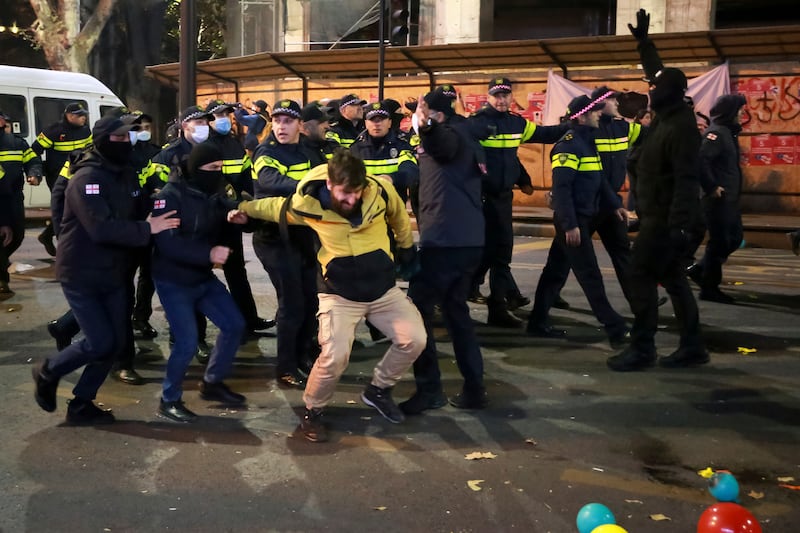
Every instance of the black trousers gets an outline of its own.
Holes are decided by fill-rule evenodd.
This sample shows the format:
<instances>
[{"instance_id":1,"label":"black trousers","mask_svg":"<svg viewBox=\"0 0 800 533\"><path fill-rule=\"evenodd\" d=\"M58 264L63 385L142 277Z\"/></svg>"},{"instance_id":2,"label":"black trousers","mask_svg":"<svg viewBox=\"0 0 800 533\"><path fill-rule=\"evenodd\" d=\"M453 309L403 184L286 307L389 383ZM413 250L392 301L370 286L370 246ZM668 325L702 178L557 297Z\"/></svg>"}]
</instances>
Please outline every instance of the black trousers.
<instances>
[{"instance_id":1,"label":"black trousers","mask_svg":"<svg viewBox=\"0 0 800 533\"><path fill-rule=\"evenodd\" d=\"M247 329L251 329L256 323L258 319L257 309L247 275L245 262L243 245L241 231L232 245L232 251L226 262L223 266L223 271L228 289L231 294L245 321Z\"/></svg>"},{"instance_id":2,"label":"black trousers","mask_svg":"<svg viewBox=\"0 0 800 533\"><path fill-rule=\"evenodd\" d=\"M410 281L408 294L419 310L424 322L427 334L427 345L413 365L414 373L418 392L436 393L441 389L441 378L435 339L432 326L435 304L440 304L450 338L453 344L457 365L464 379L464 393L469 394L481 394L483 390L483 359L467 303L473 277L481 259L482 251L481 247L439 248L426 248L420 250L421 271Z\"/></svg>"},{"instance_id":3,"label":"black trousers","mask_svg":"<svg viewBox=\"0 0 800 533\"><path fill-rule=\"evenodd\" d=\"M626 330L625 319L614 310L607 298L602 277L592 243L590 226L592 222L590 218L578 219L581 241L578 247L567 246L564 230L556 226L556 234L551 245L547 261L537 285L533 309L529 316L529 324L539 326L547 325L549 312L567 279L570 270L572 270L586 297L594 314L610 336Z\"/></svg>"},{"instance_id":4,"label":"black trousers","mask_svg":"<svg viewBox=\"0 0 800 533\"><path fill-rule=\"evenodd\" d=\"M511 273L510 265L513 253L513 237L512 206L513 192L509 190L494 194L484 194L483 210L485 221L485 245L481 262L477 271L473 277L473 286L480 285L486 273L489 273L490 292L489 303L493 305L505 305L505 300L508 294L519 291Z\"/></svg>"},{"instance_id":5,"label":"black trousers","mask_svg":"<svg viewBox=\"0 0 800 533\"><path fill-rule=\"evenodd\" d=\"M299 362L314 352L314 338L318 305L316 281L317 263L311 264L294 245L286 245L280 240L261 240L256 233L253 239L253 246L256 254L270 278L275 289L278 303L277 318L277 376L297 371Z\"/></svg>"},{"instance_id":6,"label":"black trousers","mask_svg":"<svg viewBox=\"0 0 800 533\"><path fill-rule=\"evenodd\" d=\"M671 299L680 330L680 348L703 348L700 329L698 308L685 274L685 254L683 250L676 250L669 240L669 229L662 221L644 219L632 248L632 261L630 277L631 307L634 314L634 323L631 332L631 346L642 352L655 353L655 338L658 322L658 295L657 288L659 283L665 288Z\"/></svg>"},{"instance_id":7,"label":"black trousers","mask_svg":"<svg viewBox=\"0 0 800 533\"><path fill-rule=\"evenodd\" d=\"M135 301L132 316L134 321L143 322L148 322L152 314L152 299L155 293L155 287L152 279L151 270L151 261L152 247L148 246L137 251L138 277L136 284L135 297Z\"/></svg>"},{"instance_id":8,"label":"black trousers","mask_svg":"<svg viewBox=\"0 0 800 533\"><path fill-rule=\"evenodd\" d=\"M703 278L701 286L705 289L713 289L718 287L722 279L722 266L733 252L739 248L743 237L743 230L741 213L737 202L728 201L724 198L716 198L706 197L703 202L704 212L709 236L704 255L699 263L702 267Z\"/></svg>"},{"instance_id":9,"label":"black trousers","mask_svg":"<svg viewBox=\"0 0 800 533\"><path fill-rule=\"evenodd\" d=\"M0 240L0 281L9 282L10 278L8 271L10 264L10 257L20 246L24 239L25 227L25 219L24 198L21 192L11 201L10 226L13 234L11 242L7 245L3 245Z\"/></svg>"}]
</instances>

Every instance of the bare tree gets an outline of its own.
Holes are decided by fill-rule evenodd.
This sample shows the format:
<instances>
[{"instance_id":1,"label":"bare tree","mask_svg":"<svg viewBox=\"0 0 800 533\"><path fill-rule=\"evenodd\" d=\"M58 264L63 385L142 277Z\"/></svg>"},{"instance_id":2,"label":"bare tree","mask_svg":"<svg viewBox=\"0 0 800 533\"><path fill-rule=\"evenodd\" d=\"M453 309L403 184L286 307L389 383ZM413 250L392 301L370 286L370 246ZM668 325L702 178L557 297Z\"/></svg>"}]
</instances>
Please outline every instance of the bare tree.
<instances>
[{"instance_id":1,"label":"bare tree","mask_svg":"<svg viewBox=\"0 0 800 533\"><path fill-rule=\"evenodd\" d=\"M55 6L52 0L29 0L37 18L31 28L32 37L37 46L41 48L51 68L57 70L64 70L89 73L89 55L97 42L104 27L110 16L116 0L99 0L85 24L81 27L81 0L55 0Z\"/></svg>"}]
</instances>

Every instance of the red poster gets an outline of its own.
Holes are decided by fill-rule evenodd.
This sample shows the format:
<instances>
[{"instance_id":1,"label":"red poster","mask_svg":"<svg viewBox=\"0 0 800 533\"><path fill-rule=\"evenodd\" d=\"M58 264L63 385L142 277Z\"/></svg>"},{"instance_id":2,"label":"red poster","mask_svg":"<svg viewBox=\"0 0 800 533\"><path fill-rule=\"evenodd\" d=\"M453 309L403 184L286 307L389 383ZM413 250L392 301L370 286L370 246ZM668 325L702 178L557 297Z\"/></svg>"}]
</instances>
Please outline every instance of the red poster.
<instances>
[{"instance_id":1,"label":"red poster","mask_svg":"<svg viewBox=\"0 0 800 533\"><path fill-rule=\"evenodd\" d=\"M796 144L797 140L797 136L791 135L777 135L773 137L773 154L774 164L781 165L789 165L794 164L797 159L797 148Z\"/></svg>"},{"instance_id":2,"label":"red poster","mask_svg":"<svg viewBox=\"0 0 800 533\"><path fill-rule=\"evenodd\" d=\"M523 110L517 111L527 119L538 124L542 124L546 97L544 93L528 93L527 98L527 107Z\"/></svg>"},{"instance_id":3,"label":"red poster","mask_svg":"<svg viewBox=\"0 0 800 533\"><path fill-rule=\"evenodd\" d=\"M771 136L768 134L764 134L751 137L750 155L749 164L753 166L768 166L773 164L772 145Z\"/></svg>"},{"instance_id":4,"label":"red poster","mask_svg":"<svg viewBox=\"0 0 800 533\"><path fill-rule=\"evenodd\" d=\"M480 109L487 100L487 96L484 94L477 95L469 94L468 95L464 95L463 99L465 108L468 113L472 113Z\"/></svg>"}]
</instances>

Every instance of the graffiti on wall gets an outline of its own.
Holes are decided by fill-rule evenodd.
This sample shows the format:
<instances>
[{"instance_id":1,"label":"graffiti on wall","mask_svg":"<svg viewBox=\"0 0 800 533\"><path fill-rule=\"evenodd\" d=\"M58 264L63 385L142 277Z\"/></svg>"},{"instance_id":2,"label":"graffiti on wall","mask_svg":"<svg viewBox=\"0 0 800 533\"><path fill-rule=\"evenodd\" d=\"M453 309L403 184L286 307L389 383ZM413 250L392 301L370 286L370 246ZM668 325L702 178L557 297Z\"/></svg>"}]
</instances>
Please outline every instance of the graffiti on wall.
<instances>
[{"instance_id":1,"label":"graffiti on wall","mask_svg":"<svg viewBox=\"0 0 800 533\"><path fill-rule=\"evenodd\" d=\"M792 76L784 77L748 78L738 80L733 90L745 96L747 103L746 113L743 123L743 132L758 134L742 138L742 164L749 166L796 165L800 159L800 143L797 138L800 131L800 77Z\"/></svg>"}]
</instances>

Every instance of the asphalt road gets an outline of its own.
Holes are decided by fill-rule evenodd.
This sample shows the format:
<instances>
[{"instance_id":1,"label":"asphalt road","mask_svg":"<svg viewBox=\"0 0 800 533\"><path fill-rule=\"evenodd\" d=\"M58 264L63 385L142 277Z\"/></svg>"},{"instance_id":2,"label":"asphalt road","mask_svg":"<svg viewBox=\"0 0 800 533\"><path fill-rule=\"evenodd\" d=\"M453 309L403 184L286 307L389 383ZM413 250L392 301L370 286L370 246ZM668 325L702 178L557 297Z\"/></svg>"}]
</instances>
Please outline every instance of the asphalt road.
<instances>
[{"instance_id":1,"label":"asphalt road","mask_svg":"<svg viewBox=\"0 0 800 533\"><path fill-rule=\"evenodd\" d=\"M118 422L107 427L77 428L62 425L74 373L61 382L58 412L45 413L33 403L30 366L54 350L44 324L67 309L58 285L52 281L52 265L31 230L13 265L22 272L11 276L16 296L0 304L0 531L7 532L239 531L574 532L577 510L590 501L605 503L628 532L694 532L699 515L714 501L697 472L708 467L732 471L741 485L741 501L770 533L795 532L800 522L800 492L779 485L800 485L800 333L800 261L787 250L743 249L726 264L724 289L737 298L737 306L700 302L705 339L712 351L712 362L703 368L622 374L607 371L604 361L612 352L573 277L563 293L574 309L553 312L554 322L570 331L568 340L536 340L514 331L479 326L491 405L486 411L460 411L448 406L393 426L359 401L360 393L385 345L371 343L363 325L356 336L365 346L357 347L327 415L332 441L314 445L295 435L301 393L277 388L274 381L275 338L266 336L242 346L230 384L249 398L246 408L228 411L200 400L195 389L202 369L194 362L187 378L186 405L203 416L195 425L175 425L154 417L167 350L165 318L156 298L153 324L161 333L155 342L139 342L151 351L136 362L147 383L137 388L108 380L98 400L115 411ZM549 244L549 240L518 238L513 271L524 293L532 296ZM248 269L262 317L273 316L275 294L248 246ZM444 331L438 329L446 391L456 393L461 383ZM657 339L661 354L668 354L678 343L669 304L662 309L662 326ZM627 317L631 317L603 251L599 252L611 302ZM414 390L410 375L394 390L399 401ZM474 321L485 322L486 307L472 306ZM471 452L491 452L492 458L466 460Z\"/></svg>"}]
</instances>

